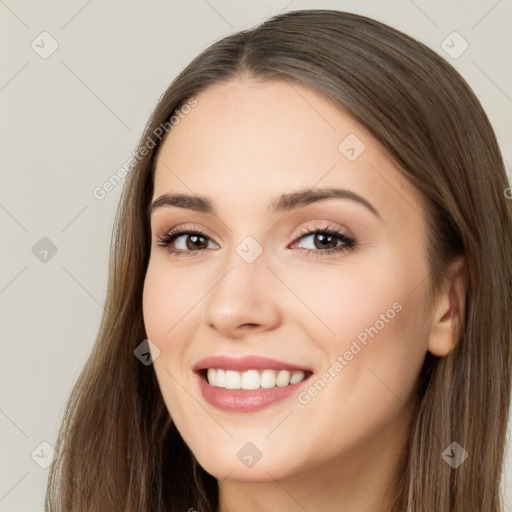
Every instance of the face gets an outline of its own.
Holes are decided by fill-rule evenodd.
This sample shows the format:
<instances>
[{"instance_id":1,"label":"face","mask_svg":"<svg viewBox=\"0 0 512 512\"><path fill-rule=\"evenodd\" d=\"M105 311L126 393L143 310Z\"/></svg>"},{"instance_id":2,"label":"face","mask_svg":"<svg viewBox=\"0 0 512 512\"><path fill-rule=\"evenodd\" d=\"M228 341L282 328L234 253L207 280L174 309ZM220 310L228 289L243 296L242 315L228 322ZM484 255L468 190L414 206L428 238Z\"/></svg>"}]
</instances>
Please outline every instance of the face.
<instances>
[{"instance_id":1,"label":"face","mask_svg":"<svg viewBox=\"0 0 512 512\"><path fill-rule=\"evenodd\" d=\"M390 161L375 139L349 116L305 87L279 82L261 82L245 77L209 87L196 97L197 105L172 129L161 148L156 165L151 223L152 247L144 288L143 307L147 336L153 342L154 368L165 403L182 437L205 470L220 479L262 481L287 478L328 467L352 468L378 454L393 453L406 432L419 373L428 347L432 317L429 299L425 217L420 195Z\"/></svg>"}]
</instances>

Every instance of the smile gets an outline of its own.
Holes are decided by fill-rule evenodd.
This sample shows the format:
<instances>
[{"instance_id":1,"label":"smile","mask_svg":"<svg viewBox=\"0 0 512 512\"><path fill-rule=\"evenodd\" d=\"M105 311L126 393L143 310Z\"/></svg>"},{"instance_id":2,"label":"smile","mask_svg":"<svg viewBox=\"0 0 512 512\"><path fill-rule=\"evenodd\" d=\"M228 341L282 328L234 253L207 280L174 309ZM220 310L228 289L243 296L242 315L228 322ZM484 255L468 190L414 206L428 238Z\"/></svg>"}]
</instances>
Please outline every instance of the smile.
<instances>
[{"instance_id":1,"label":"smile","mask_svg":"<svg viewBox=\"0 0 512 512\"><path fill-rule=\"evenodd\" d=\"M221 410L231 412L255 412L299 393L300 389L313 373L311 369L261 356L247 356L240 358L235 358L228 356L213 356L204 359L195 364L193 369L196 374L201 393L206 402Z\"/></svg>"},{"instance_id":2,"label":"smile","mask_svg":"<svg viewBox=\"0 0 512 512\"><path fill-rule=\"evenodd\" d=\"M231 370L209 368L206 372L207 381L210 385L222 388L231 389L253 390L261 388L266 389L272 388L276 386L283 387L300 382L305 379L310 372L281 370L265 369L261 371L254 369L242 372Z\"/></svg>"}]
</instances>

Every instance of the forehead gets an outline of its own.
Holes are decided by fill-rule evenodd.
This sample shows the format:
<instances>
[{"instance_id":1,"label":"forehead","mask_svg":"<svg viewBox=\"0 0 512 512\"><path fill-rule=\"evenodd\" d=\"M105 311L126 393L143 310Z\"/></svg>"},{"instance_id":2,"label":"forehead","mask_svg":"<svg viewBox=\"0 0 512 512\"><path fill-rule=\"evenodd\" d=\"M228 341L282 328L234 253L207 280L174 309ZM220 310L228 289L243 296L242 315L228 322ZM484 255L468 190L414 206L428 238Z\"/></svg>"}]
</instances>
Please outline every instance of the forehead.
<instances>
[{"instance_id":1,"label":"forehead","mask_svg":"<svg viewBox=\"0 0 512 512\"><path fill-rule=\"evenodd\" d=\"M238 78L233 81L212 85L196 97L197 105L189 111L171 131L163 143L156 165L154 198L169 191L208 196L216 203L229 201L230 206L248 209L257 207L266 208L270 198L293 189L308 187L341 187L353 190L396 219L403 215L411 215L411 209L421 212L421 195L395 167L380 145L354 118L307 87L282 81L262 82L247 78Z\"/></svg>"}]
</instances>

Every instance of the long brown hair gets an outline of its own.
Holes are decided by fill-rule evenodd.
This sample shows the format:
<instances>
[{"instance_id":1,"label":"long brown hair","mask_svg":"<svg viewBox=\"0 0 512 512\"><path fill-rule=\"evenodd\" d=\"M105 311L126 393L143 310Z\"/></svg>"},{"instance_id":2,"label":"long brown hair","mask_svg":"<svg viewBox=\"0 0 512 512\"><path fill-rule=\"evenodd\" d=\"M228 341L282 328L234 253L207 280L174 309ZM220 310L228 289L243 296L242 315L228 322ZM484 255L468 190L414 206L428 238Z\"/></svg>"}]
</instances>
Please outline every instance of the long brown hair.
<instances>
[{"instance_id":1,"label":"long brown hair","mask_svg":"<svg viewBox=\"0 0 512 512\"><path fill-rule=\"evenodd\" d=\"M166 90L150 119L138 147L141 156L127 178L115 222L105 309L95 346L72 391L56 443L56 457L50 469L45 507L48 512L148 511L155 512L187 511L216 512L218 504L217 480L201 468L175 428L161 396L153 368L142 364L134 355L135 348L146 338L142 312L142 290L150 252L150 226L146 210L153 193L154 162L160 143L147 151L147 143L181 106L210 85L245 74L265 81L280 80L306 85L353 116L376 138L402 173L422 192L428 208L430 278L433 291L438 289L452 258L464 256L467 279L465 311L458 344L445 358L427 354L419 380L421 392L396 485L393 512L501 512L500 485L511 390L512 334L512 207L504 192L508 185L503 162L493 129L477 98L461 76L431 49L398 31L364 16L329 10L301 10L275 16L254 29L245 30L219 40L194 59ZM455 470L442 459L442 452L455 441L469 454L468 459Z\"/></svg>"}]
</instances>

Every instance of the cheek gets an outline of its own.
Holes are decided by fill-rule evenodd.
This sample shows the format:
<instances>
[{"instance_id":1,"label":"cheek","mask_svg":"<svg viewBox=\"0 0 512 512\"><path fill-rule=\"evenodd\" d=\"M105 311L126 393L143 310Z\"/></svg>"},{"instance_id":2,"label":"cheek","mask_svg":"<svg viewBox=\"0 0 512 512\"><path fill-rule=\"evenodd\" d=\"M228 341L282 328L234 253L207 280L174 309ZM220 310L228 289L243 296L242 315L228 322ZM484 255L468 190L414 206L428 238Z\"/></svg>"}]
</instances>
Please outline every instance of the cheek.
<instances>
[{"instance_id":1,"label":"cheek","mask_svg":"<svg viewBox=\"0 0 512 512\"><path fill-rule=\"evenodd\" d=\"M391 252L387 254L382 253L371 259L362 260L355 265L325 267L314 275L296 270L288 270L290 282L295 282L294 292L311 306L311 313L301 308L301 319L295 311L296 320L304 327L323 355L320 379L331 389L325 396L327 401L334 400L352 401L357 397L364 404L379 408L382 403L401 405L396 396L406 401L414 389L427 349L430 319L426 305L427 295L426 284L420 284L427 274L424 260Z\"/></svg>"},{"instance_id":2,"label":"cheek","mask_svg":"<svg viewBox=\"0 0 512 512\"><path fill-rule=\"evenodd\" d=\"M382 430L396 433L401 423L400 418L408 417L414 409L414 400L417 388L418 378L425 355L421 338L424 335L410 316L413 312L409 304L403 304L403 308L387 323L376 322L359 331L365 336L354 337L343 343L345 350L332 351L328 360L341 362L337 368L340 372L333 371L335 376L315 398L311 398L312 407L320 411L330 410L327 432L337 427L344 434L336 439L332 439L330 448L335 451L341 446L359 442L370 445L372 439Z\"/></svg>"},{"instance_id":3,"label":"cheek","mask_svg":"<svg viewBox=\"0 0 512 512\"><path fill-rule=\"evenodd\" d=\"M177 341L184 338L180 335L185 327L187 318L186 313L190 309L193 298L186 296L192 294L190 287L175 277L164 264L150 260L144 284L142 302L144 323L147 337L157 346L160 352L158 357L154 361L153 366L166 402L169 398L169 391L174 390L173 380L170 374L175 374L174 364L183 359L179 356L185 348Z\"/></svg>"},{"instance_id":4,"label":"cheek","mask_svg":"<svg viewBox=\"0 0 512 512\"><path fill-rule=\"evenodd\" d=\"M159 341L165 345L161 348L167 349L171 340L176 337L176 333L183 329L184 324L183 320L193 313L193 309L204 295L206 291L207 281L198 276L191 275L178 268L170 268L160 255L150 260L144 284L143 297L143 313L146 330L148 337Z\"/></svg>"},{"instance_id":5,"label":"cheek","mask_svg":"<svg viewBox=\"0 0 512 512\"><path fill-rule=\"evenodd\" d=\"M165 269L165 265L156 264L150 260L144 284L142 303L144 323L147 337L159 348L159 355L153 361L153 366L163 399L169 412L175 418L186 404L180 405L180 393L175 378L181 379L174 364L182 360L181 355L184 349L177 340L181 337L176 335L183 327L184 322L179 321L185 314L183 295L186 291L171 276L170 272Z\"/></svg>"},{"instance_id":6,"label":"cheek","mask_svg":"<svg viewBox=\"0 0 512 512\"><path fill-rule=\"evenodd\" d=\"M346 309L339 310L337 321L331 320L337 336L316 336L317 344L323 350L325 363L316 377L298 398L303 416L323 416L323 421L318 436L326 440L326 452L337 453L349 446L363 446L372 447L373 439L379 438L379 432L386 431L392 437L413 408L412 402L426 351L427 337L426 323L422 320L423 304L419 292L416 296L400 289L386 293L385 286L383 291L358 295L359 301L351 303L348 299L341 299ZM340 434L333 436L334 431Z\"/></svg>"},{"instance_id":7,"label":"cheek","mask_svg":"<svg viewBox=\"0 0 512 512\"><path fill-rule=\"evenodd\" d=\"M284 279L293 289L294 295L300 300L301 304L290 295L290 304L294 306L286 312L293 320L307 327L312 339L322 340L320 343L328 348L341 348L358 335L363 342L368 333L367 328L374 332L375 325L379 333L393 328L404 332L394 340L398 343L406 337L408 331L422 329L426 309L424 308L425 290L420 284L428 272L422 259L407 252L387 247L380 250L376 249L363 254L355 254L347 257L346 262L333 264L318 264L317 268L312 268L311 263L300 262L278 269ZM408 322L411 317L414 321Z\"/></svg>"}]
</instances>

